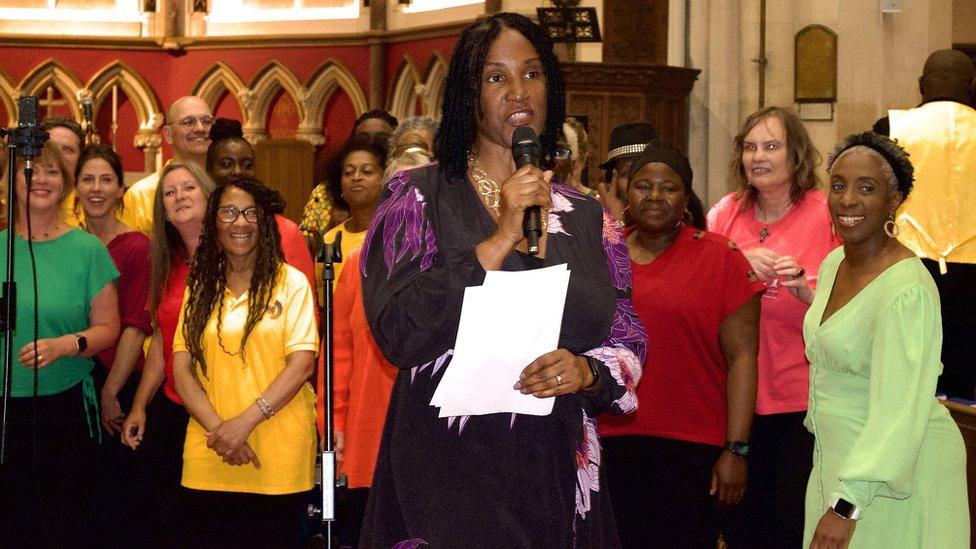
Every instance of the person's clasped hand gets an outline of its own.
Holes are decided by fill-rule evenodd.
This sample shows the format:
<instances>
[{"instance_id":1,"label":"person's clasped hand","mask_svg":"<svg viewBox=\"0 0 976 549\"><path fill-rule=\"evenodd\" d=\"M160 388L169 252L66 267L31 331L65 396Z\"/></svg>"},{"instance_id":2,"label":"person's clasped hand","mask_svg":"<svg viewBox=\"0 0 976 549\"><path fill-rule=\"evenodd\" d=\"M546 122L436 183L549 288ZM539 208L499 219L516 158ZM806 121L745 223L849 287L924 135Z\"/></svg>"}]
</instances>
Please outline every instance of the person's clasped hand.
<instances>
[{"instance_id":1,"label":"person's clasped hand","mask_svg":"<svg viewBox=\"0 0 976 549\"><path fill-rule=\"evenodd\" d=\"M255 468L260 469L260 463L256 454L247 442L247 438L255 427L241 416L221 422L218 426L208 433L207 446L223 458L223 461L232 465L242 465L253 462Z\"/></svg>"},{"instance_id":2,"label":"person's clasped hand","mask_svg":"<svg viewBox=\"0 0 976 549\"><path fill-rule=\"evenodd\" d=\"M526 367L520 375L520 380L512 387L524 394L531 394L536 397L541 398L575 393L592 385L594 380L586 358L582 356L575 355L565 349L559 349L542 355Z\"/></svg>"}]
</instances>

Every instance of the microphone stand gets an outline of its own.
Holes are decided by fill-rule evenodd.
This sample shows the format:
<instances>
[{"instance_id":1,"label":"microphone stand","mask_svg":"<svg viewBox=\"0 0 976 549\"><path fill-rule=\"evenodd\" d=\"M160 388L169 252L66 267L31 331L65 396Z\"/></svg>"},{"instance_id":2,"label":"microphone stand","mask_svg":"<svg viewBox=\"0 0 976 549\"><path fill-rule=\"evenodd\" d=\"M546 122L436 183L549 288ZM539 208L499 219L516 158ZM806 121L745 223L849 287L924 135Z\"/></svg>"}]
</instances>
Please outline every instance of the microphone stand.
<instances>
[{"instance_id":1,"label":"microphone stand","mask_svg":"<svg viewBox=\"0 0 976 549\"><path fill-rule=\"evenodd\" d=\"M320 455L320 474L322 495L321 507L309 504L308 516L313 517L321 512L322 530L326 548L333 548L333 524L335 520L336 489L346 486L346 475L337 476L336 457L334 446L333 375L334 371L333 356L333 286L335 277L334 264L342 262L341 243L342 232L339 231L333 243L322 243L315 260L323 263L323 274L324 302L322 308L322 326L321 335L325 347L324 374L325 383L323 399L325 412L324 449Z\"/></svg>"},{"instance_id":2,"label":"microphone stand","mask_svg":"<svg viewBox=\"0 0 976 549\"><path fill-rule=\"evenodd\" d=\"M23 96L18 100L19 122L17 129L0 128L0 138L6 136L8 143L7 194L8 200L7 207L6 270L5 278L0 291L0 329L5 339L5 350L3 360L3 381L2 412L0 412L0 465L7 465L8 408L10 395L13 358L13 340L16 327L16 287L14 265L15 246L16 184L16 159L18 155L25 158L24 172L26 188L30 188L32 180L32 160L48 138L48 132L37 129L36 118L37 97L32 96Z\"/></svg>"},{"instance_id":3,"label":"microphone stand","mask_svg":"<svg viewBox=\"0 0 976 549\"><path fill-rule=\"evenodd\" d=\"M16 325L16 283L14 279L14 224L16 189L15 191L17 144L12 136L13 132L1 127L0 135L11 136L8 147L7 174L7 206L6 273L0 294L0 324L6 344L3 360L3 377L2 416L0 430L0 465L6 465L6 446L8 426L8 408L13 359L13 347L12 342Z\"/></svg>"}]
</instances>

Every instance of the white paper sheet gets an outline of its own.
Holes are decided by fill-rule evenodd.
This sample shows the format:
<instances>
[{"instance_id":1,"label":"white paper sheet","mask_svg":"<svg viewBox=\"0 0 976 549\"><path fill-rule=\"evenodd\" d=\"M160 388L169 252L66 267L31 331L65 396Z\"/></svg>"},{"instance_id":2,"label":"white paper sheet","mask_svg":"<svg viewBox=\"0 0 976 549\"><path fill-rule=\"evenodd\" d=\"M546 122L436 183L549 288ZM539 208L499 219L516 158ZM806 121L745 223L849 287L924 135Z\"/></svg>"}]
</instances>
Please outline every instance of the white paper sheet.
<instances>
[{"instance_id":1,"label":"white paper sheet","mask_svg":"<svg viewBox=\"0 0 976 549\"><path fill-rule=\"evenodd\" d=\"M439 407L439 417L474 415L506 412L533 415L548 415L552 410L554 398L540 399L530 395L524 395L512 388L522 370L538 356L556 349L570 274L564 264L543 269L513 272L489 271L482 286L466 288L453 357L432 398L431 405Z\"/></svg>"}]
</instances>

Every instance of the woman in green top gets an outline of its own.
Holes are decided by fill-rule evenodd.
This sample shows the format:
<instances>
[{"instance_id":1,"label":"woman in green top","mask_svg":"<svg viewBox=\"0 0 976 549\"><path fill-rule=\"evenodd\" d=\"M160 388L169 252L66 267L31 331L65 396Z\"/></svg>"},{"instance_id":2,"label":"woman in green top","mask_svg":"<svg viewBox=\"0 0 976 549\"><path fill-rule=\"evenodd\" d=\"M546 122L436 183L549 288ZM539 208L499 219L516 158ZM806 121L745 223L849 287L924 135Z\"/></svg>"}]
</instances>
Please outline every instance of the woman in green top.
<instances>
[{"instance_id":1,"label":"woman in green top","mask_svg":"<svg viewBox=\"0 0 976 549\"><path fill-rule=\"evenodd\" d=\"M120 330L115 281L119 274L106 248L98 238L66 224L60 217L62 198L72 189L72 178L57 147L48 140L35 162L33 180L28 191L21 159L16 168L15 269L17 309L8 415L7 464L0 474L0 547L42 546L68 547L88 538L88 479L91 471L90 456L100 432L97 398L91 376L93 355L115 343ZM36 268L32 270L28 241L28 218ZM0 262L6 263L7 248L0 245ZM0 241L6 242L6 231L0 233Z\"/></svg>"},{"instance_id":2,"label":"woman in green top","mask_svg":"<svg viewBox=\"0 0 976 549\"><path fill-rule=\"evenodd\" d=\"M969 518L965 476L966 456L960 432L944 407L934 398L936 381L942 369L940 359L942 332L938 292L930 275L913 253L895 239L893 215L912 188L913 169L903 149L888 139L871 132L848 137L836 150L827 169L830 173L828 201L832 221L845 244L828 255L820 268L820 288L803 322L807 356L811 364L809 406L805 424L815 436L814 465L807 488L804 547L936 547L943 549L969 547Z\"/></svg>"}]
</instances>

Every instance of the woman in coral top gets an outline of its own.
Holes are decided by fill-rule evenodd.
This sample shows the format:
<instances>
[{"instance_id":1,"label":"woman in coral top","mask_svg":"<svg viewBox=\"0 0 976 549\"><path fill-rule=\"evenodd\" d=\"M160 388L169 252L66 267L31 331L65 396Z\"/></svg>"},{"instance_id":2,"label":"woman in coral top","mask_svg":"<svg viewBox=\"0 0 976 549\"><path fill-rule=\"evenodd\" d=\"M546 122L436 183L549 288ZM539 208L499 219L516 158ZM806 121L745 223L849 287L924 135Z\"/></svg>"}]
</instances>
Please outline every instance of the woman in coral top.
<instances>
[{"instance_id":1,"label":"woman in coral top","mask_svg":"<svg viewBox=\"0 0 976 549\"><path fill-rule=\"evenodd\" d=\"M805 357L801 330L803 318L813 298L819 264L840 243L832 228L825 196L815 188L818 182L815 170L821 159L801 121L791 110L770 106L748 116L735 139L732 172L739 189L722 198L708 213L708 228L736 242L766 287L761 303L757 401L749 458L749 489L725 531L730 547L800 547L803 529L803 510L806 479L812 466L813 439L802 424L807 406L809 366Z\"/></svg>"}]
</instances>

